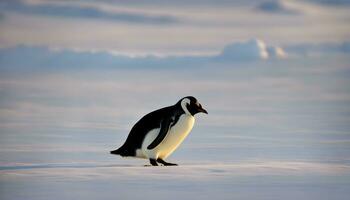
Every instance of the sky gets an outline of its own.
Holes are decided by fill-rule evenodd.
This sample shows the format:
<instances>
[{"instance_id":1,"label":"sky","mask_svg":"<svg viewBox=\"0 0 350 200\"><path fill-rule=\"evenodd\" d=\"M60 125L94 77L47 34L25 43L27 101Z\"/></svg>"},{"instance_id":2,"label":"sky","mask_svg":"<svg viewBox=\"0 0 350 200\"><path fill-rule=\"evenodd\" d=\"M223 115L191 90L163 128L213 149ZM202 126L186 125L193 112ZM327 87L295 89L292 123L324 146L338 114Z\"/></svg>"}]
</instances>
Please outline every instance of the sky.
<instances>
[{"instance_id":1,"label":"sky","mask_svg":"<svg viewBox=\"0 0 350 200\"><path fill-rule=\"evenodd\" d=\"M157 191L159 199L185 199L222 197L220 199L335 199L348 199L350 182L350 52L350 0L276 0L230 1L226 0L150 1L89 0L85 1L47 0L0 0L0 199L116 199L154 198L152 191ZM191 134L167 160L179 164L178 168L144 167L148 160L120 158L107 153L122 144L134 123L148 112L174 104L183 96L194 95L210 115L196 115L196 122Z\"/></svg>"},{"instance_id":2,"label":"sky","mask_svg":"<svg viewBox=\"0 0 350 200\"><path fill-rule=\"evenodd\" d=\"M54 1L30 0L32 1L1 1L1 48L12 47L20 45L37 46L44 46L54 49L84 51L92 52L105 51L116 54L137 55L186 55L191 54L198 55L217 54L225 46L231 43L244 41L254 38L259 38L271 45L283 46L294 45L334 43L341 43L348 40L349 36L348 17L348 1L226 1L178 1L174 2L170 1Z\"/></svg>"}]
</instances>

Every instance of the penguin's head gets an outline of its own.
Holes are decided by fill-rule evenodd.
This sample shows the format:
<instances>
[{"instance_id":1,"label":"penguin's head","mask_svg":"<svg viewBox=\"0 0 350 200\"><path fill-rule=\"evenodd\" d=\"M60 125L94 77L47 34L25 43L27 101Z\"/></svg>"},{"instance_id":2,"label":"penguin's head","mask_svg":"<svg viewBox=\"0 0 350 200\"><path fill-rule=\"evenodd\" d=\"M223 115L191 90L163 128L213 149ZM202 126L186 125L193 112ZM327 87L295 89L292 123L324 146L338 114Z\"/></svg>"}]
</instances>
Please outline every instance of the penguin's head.
<instances>
[{"instance_id":1,"label":"penguin's head","mask_svg":"<svg viewBox=\"0 0 350 200\"><path fill-rule=\"evenodd\" d=\"M208 113L202 106L195 97L191 96L187 96L187 97L182 98L177 104L181 105L182 109L186 112L185 113L189 114L193 116L198 113L204 113L208 114Z\"/></svg>"}]
</instances>

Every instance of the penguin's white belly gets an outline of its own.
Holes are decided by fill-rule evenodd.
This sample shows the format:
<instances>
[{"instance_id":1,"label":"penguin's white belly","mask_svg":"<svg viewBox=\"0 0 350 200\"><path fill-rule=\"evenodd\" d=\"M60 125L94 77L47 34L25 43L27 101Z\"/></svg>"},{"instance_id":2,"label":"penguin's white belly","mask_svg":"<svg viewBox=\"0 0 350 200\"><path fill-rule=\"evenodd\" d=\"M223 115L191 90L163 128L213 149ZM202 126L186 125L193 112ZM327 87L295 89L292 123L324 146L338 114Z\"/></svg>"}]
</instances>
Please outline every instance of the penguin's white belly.
<instances>
[{"instance_id":1,"label":"penguin's white belly","mask_svg":"<svg viewBox=\"0 0 350 200\"><path fill-rule=\"evenodd\" d=\"M136 156L144 158L153 158L155 159L160 158L164 159L168 157L182 142L186 137L192 129L196 118L190 115L184 114L180 116L178 121L175 125L171 127L166 136L160 144L153 149L149 150L147 148L155 139L158 135L160 130L159 128L151 130L145 137L141 149L136 151Z\"/></svg>"}]
</instances>

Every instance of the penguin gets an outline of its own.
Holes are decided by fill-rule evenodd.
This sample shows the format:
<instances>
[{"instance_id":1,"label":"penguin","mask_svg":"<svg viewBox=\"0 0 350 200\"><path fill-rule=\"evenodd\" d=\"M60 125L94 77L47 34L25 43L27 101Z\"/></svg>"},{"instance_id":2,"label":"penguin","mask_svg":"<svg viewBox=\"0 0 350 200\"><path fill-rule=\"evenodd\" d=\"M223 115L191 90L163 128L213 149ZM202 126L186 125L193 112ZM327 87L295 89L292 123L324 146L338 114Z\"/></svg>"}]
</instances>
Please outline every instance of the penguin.
<instances>
[{"instance_id":1,"label":"penguin","mask_svg":"<svg viewBox=\"0 0 350 200\"><path fill-rule=\"evenodd\" d=\"M119 148L110 152L111 154L115 154L124 157L133 157L149 159L151 166L158 166L158 163L167 166L175 166L178 164L170 163L163 161L172 153L173 153L191 131L195 121L194 114L201 113L209 114L202 106L194 96L188 96L181 99L174 105L156 110L142 117L132 128L124 144Z\"/></svg>"}]
</instances>

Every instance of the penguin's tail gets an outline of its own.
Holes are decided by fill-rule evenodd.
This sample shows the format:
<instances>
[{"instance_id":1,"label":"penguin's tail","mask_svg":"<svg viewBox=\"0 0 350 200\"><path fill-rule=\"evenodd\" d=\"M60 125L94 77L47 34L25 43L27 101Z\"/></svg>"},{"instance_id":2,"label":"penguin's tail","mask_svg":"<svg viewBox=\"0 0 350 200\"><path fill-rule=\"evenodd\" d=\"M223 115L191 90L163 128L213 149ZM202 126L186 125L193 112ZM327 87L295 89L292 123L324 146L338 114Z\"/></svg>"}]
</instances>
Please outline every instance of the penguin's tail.
<instances>
[{"instance_id":1,"label":"penguin's tail","mask_svg":"<svg viewBox=\"0 0 350 200\"><path fill-rule=\"evenodd\" d=\"M129 151L122 146L123 147L121 147L115 150L109 152L112 154L119 155L125 157L126 156L130 156L129 153Z\"/></svg>"}]
</instances>

